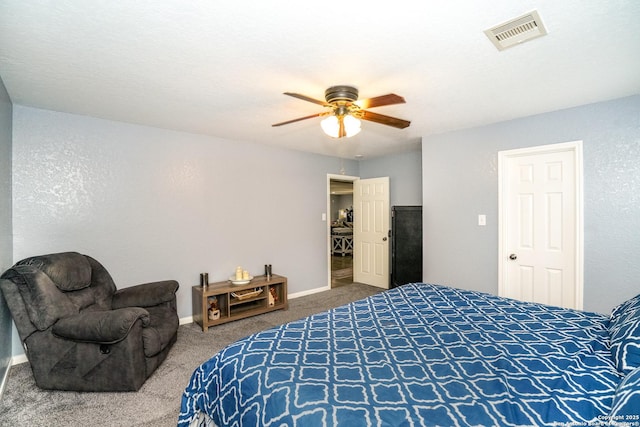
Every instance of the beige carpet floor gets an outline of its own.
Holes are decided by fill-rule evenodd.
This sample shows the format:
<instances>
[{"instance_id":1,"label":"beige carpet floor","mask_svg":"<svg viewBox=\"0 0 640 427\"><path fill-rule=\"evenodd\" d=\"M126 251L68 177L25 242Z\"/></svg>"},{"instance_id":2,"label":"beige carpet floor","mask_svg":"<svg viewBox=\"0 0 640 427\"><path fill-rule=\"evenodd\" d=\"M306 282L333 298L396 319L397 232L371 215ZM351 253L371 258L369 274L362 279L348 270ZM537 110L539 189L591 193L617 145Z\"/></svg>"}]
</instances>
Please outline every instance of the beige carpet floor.
<instances>
[{"instance_id":1,"label":"beige carpet floor","mask_svg":"<svg viewBox=\"0 0 640 427\"><path fill-rule=\"evenodd\" d=\"M357 300L380 292L379 288L355 283L312 295L291 300L289 310L273 312L217 326L204 333L198 325L190 324L180 326L177 341L165 361L137 392L109 393L87 393L41 390L36 386L28 363L13 366L10 371L5 391L0 402L0 426L172 426L176 425L182 394L194 369L225 346L253 333Z\"/></svg>"}]
</instances>

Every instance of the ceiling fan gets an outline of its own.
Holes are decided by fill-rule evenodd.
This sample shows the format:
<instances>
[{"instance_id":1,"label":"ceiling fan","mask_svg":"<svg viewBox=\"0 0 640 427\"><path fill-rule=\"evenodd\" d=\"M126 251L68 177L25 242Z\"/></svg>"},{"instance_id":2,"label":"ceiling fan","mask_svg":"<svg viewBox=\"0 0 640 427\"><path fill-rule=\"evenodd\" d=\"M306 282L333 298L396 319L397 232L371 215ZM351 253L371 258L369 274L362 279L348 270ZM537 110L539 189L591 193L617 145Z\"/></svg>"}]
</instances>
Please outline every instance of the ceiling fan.
<instances>
[{"instance_id":1,"label":"ceiling fan","mask_svg":"<svg viewBox=\"0 0 640 427\"><path fill-rule=\"evenodd\" d=\"M325 102L297 93L286 92L283 94L327 107L330 110L271 125L280 126L316 117L326 117L321 123L321 127L326 134L335 138L350 137L360 132L360 119L369 121L402 129L410 126L410 121L367 111L368 108L404 103L404 98L395 94L389 94L366 99L358 100L358 91L355 87L343 85L329 87L325 92Z\"/></svg>"}]
</instances>

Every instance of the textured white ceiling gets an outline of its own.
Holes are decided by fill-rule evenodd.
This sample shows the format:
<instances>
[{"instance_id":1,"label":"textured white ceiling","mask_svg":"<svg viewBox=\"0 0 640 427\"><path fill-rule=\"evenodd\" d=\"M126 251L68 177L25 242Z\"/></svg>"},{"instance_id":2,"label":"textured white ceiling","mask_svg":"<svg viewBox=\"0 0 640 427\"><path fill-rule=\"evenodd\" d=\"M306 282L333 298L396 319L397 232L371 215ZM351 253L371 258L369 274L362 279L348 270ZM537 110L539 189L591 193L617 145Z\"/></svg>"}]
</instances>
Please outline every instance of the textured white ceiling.
<instances>
[{"instance_id":1,"label":"textured white ceiling","mask_svg":"<svg viewBox=\"0 0 640 427\"><path fill-rule=\"evenodd\" d=\"M521 0L376 1L361 2L326 0L318 3L295 0L254 1L174 0L109 1L105 0L4 0L0 2L0 74L12 100L16 104L259 143L349 158L359 154L371 157L414 148L423 136L511 119L640 93L640 0L565 0L533 1ZM327 86L349 84L359 88L361 99L395 92L405 98L408 103L377 108L371 111L411 120L411 127L401 130L366 121L357 137L334 140L322 134L317 118L275 128L271 124L323 111L323 107L281 94L287 90L322 100ZM499 53L482 31L533 9L538 11L550 34Z\"/></svg>"}]
</instances>

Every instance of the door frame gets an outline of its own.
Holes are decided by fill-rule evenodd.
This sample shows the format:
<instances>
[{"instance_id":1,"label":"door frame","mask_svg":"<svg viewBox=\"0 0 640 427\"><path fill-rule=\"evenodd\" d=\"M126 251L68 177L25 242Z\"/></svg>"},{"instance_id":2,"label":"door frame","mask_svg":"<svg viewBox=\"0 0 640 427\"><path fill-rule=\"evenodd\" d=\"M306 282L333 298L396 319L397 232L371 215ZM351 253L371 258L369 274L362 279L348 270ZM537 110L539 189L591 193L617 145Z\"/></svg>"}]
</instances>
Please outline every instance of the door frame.
<instances>
[{"instance_id":1,"label":"door frame","mask_svg":"<svg viewBox=\"0 0 640 427\"><path fill-rule=\"evenodd\" d=\"M331 274L331 251L332 247L331 226L331 190L330 188L332 180L347 181L355 182L355 181L360 179L360 177L335 174L327 174L326 188L326 242L327 264L327 289L331 289L332 285Z\"/></svg>"},{"instance_id":2,"label":"door frame","mask_svg":"<svg viewBox=\"0 0 640 427\"><path fill-rule=\"evenodd\" d=\"M583 310L584 272L584 243L583 180L584 176L583 169L583 142L579 140L569 142L507 150L498 152L498 220L499 243L498 264L498 294L503 296L505 287L503 282L507 265L508 248L506 224L506 211L508 203L502 201L506 191L506 165L509 158L540 154L551 154L555 152L565 152L569 151L573 153L575 172L574 178L575 184L575 204L576 208L575 227L575 246L576 250L575 265L575 307Z\"/></svg>"}]
</instances>

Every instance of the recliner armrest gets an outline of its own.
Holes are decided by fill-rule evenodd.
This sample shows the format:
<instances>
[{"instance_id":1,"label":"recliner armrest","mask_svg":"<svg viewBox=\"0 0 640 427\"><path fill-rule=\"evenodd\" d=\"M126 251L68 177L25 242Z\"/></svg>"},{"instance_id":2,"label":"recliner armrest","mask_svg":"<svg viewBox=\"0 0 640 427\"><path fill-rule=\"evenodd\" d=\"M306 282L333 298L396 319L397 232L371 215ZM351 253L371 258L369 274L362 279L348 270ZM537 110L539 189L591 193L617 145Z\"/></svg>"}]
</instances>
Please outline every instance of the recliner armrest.
<instances>
[{"instance_id":1,"label":"recliner armrest","mask_svg":"<svg viewBox=\"0 0 640 427\"><path fill-rule=\"evenodd\" d=\"M120 289L113 294L112 305L113 309L128 307L152 307L164 303L173 301L179 286L177 281L173 280L162 281L142 284L135 286Z\"/></svg>"},{"instance_id":2,"label":"recliner armrest","mask_svg":"<svg viewBox=\"0 0 640 427\"><path fill-rule=\"evenodd\" d=\"M86 342L93 342L101 344L111 344L116 343L124 339L138 319L142 320L143 326L147 326L150 323L149 314L145 309L137 307L131 307L114 310L82 312L76 315L69 316L59 320L54 324L52 330L53 334L59 337L75 341Z\"/></svg>"}]
</instances>

